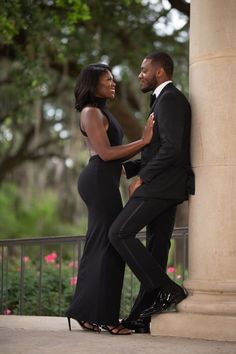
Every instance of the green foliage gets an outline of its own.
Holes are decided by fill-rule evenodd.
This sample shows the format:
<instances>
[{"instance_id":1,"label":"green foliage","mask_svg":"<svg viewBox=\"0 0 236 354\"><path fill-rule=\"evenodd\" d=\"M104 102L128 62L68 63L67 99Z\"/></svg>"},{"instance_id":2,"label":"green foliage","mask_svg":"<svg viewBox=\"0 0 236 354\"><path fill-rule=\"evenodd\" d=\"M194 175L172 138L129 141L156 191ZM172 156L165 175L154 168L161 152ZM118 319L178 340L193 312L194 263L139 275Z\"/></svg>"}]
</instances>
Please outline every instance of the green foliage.
<instances>
[{"instance_id":1,"label":"green foliage","mask_svg":"<svg viewBox=\"0 0 236 354\"><path fill-rule=\"evenodd\" d=\"M0 191L0 207L1 211L0 216L0 239L23 237L35 237L55 235L70 235L72 234L77 235L85 232L85 227L83 219L79 226L72 225L61 222L58 210L58 197L55 192L50 191L46 191L40 196L36 194L31 197L26 196L21 194L20 190L14 184L4 183Z\"/></svg>"},{"instance_id":2,"label":"green foliage","mask_svg":"<svg viewBox=\"0 0 236 354\"><path fill-rule=\"evenodd\" d=\"M54 27L55 29L65 25L70 28L71 32L75 31L75 24L82 20L85 21L90 19L90 13L86 1L78 0L58 0L45 2L39 0L35 1L29 0L9 0L1 4L1 13L0 20L2 41L8 44L14 41L16 35L19 35L21 31L30 31L33 37L37 33L37 29L46 32L50 28Z\"/></svg>"},{"instance_id":3,"label":"green foliage","mask_svg":"<svg viewBox=\"0 0 236 354\"><path fill-rule=\"evenodd\" d=\"M0 18L0 22L3 28L1 42L6 53L5 58L9 58L13 64L17 62L16 72L21 79L22 86L29 94L32 87L37 87L39 95L42 83L48 84L51 80L51 70L61 71L60 64L64 63L68 70L71 64L77 72L83 66L91 62L107 60L111 66L118 65L128 67L135 71L139 70L140 61L147 53L162 46L177 58L186 56L186 51L188 40L180 40L181 31L174 31L172 35L158 35L154 26L170 12L163 8L161 1L157 0L155 6L138 1L125 0L117 2L111 1L55 0L46 2L41 0L34 1L30 0L10 0L3 3ZM166 17L166 25L171 21ZM27 70L23 76L21 70Z\"/></svg>"},{"instance_id":4,"label":"green foliage","mask_svg":"<svg viewBox=\"0 0 236 354\"><path fill-rule=\"evenodd\" d=\"M77 268L73 268L74 263L69 261L63 260L60 271L59 264L53 260L47 261L47 255L43 262L43 275L41 281L41 296L39 285L39 262L32 262L30 258L26 257L28 259L24 262L23 295L20 301L20 265L12 256L10 270L8 274L8 283L7 292L4 290L3 298L7 298L7 302L5 306L11 314L20 315L20 309L23 315L64 316L70 304L74 290L76 279ZM131 308L139 289L139 283L136 278L132 277L129 269L127 267L125 274L124 286L123 288L120 315L122 317L127 316Z\"/></svg>"},{"instance_id":5,"label":"green foliage","mask_svg":"<svg viewBox=\"0 0 236 354\"><path fill-rule=\"evenodd\" d=\"M5 42L6 44L11 43L15 35L18 34L19 27L23 25L24 21L23 17L22 16L21 17L20 0L10 0L4 2L4 6L2 3L1 6L0 24L1 30L1 40Z\"/></svg>"},{"instance_id":6,"label":"green foliage","mask_svg":"<svg viewBox=\"0 0 236 354\"><path fill-rule=\"evenodd\" d=\"M0 217L0 227L1 229L0 234L3 239L5 235L9 237L9 235L14 234L17 224L17 220L16 216L14 212L15 208L15 204L17 203L17 197L16 186L8 184L6 184L2 190L0 192L0 206L1 210Z\"/></svg>"},{"instance_id":7,"label":"green foliage","mask_svg":"<svg viewBox=\"0 0 236 354\"><path fill-rule=\"evenodd\" d=\"M38 290L38 286L37 279L35 271L31 269L27 269L25 272L25 283L26 285L24 289L24 295L22 299L27 300L25 310L25 314L35 313L36 308L37 310ZM9 304L8 308L11 309L12 314L19 314L19 307L20 302L19 300L20 294L19 287L20 279L20 275L19 271L13 270L9 272L8 281L8 292Z\"/></svg>"},{"instance_id":8,"label":"green foliage","mask_svg":"<svg viewBox=\"0 0 236 354\"><path fill-rule=\"evenodd\" d=\"M133 305L137 295L139 291L139 282L136 277L132 274L131 270L127 266L125 270L125 274L122 292L120 315L121 318L127 317Z\"/></svg>"},{"instance_id":9,"label":"green foliage","mask_svg":"<svg viewBox=\"0 0 236 354\"><path fill-rule=\"evenodd\" d=\"M57 253L53 252L44 257L42 267L43 270L40 289L39 266L39 260L35 261L27 256L23 258L24 273L23 280L23 290L20 301L20 265L16 258L11 257L10 267L8 275L8 286L3 293L3 299L7 299L7 302L4 302L4 312L8 310L9 314L19 315L21 310L22 315L64 316L71 302L77 277L77 266L75 262L71 262L67 256L62 260L61 269L58 260ZM129 268L126 267L121 303L120 316L122 318L126 317L129 313L137 295L139 290L139 281L132 274ZM182 286L183 279L178 275L183 272L180 264L177 269L168 266L168 275Z\"/></svg>"},{"instance_id":10,"label":"green foliage","mask_svg":"<svg viewBox=\"0 0 236 354\"><path fill-rule=\"evenodd\" d=\"M72 297L73 289L72 281L74 272L68 261L62 265L62 269L60 270L61 278L59 283L59 264L53 261L52 263L47 263L44 259L43 264L43 275L41 281L41 290L39 286L39 263L34 263L30 260L27 260L24 265L24 275L22 299L20 299L20 290L19 286L20 282L20 267L15 260L15 265L11 264L11 268L8 275L7 302L7 307L11 312L11 313L16 315L20 314L21 309L24 315L36 315L53 316L64 315L66 310L68 307ZM6 291L4 292L4 299L6 295Z\"/></svg>"}]
</instances>

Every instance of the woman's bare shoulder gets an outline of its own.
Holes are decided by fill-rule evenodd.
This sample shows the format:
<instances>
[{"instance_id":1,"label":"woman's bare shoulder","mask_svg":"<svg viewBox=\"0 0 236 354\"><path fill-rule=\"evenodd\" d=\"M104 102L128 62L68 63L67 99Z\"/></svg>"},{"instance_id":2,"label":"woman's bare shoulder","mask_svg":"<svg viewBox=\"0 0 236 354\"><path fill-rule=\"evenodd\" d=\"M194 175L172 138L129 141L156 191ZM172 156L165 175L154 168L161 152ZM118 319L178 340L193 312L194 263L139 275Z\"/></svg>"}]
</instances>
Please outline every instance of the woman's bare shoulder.
<instances>
[{"instance_id":1,"label":"woman's bare shoulder","mask_svg":"<svg viewBox=\"0 0 236 354\"><path fill-rule=\"evenodd\" d=\"M83 108L81 112L81 115L86 116L91 116L89 115L97 116L101 117L102 115L102 113L100 109L96 107L91 106L87 106Z\"/></svg>"},{"instance_id":2,"label":"woman's bare shoulder","mask_svg":"<svg viewBox=\"0 0 236 354\"><path fill-rule=\"evenodd\" d=\"M94 126L100 126L101 122L104 126L104 124L106 120L104 122L104 116L99 108L90 106L85 106L81 112L81 126L85 128L88 124Z\"/></svg>"}]
</instances>

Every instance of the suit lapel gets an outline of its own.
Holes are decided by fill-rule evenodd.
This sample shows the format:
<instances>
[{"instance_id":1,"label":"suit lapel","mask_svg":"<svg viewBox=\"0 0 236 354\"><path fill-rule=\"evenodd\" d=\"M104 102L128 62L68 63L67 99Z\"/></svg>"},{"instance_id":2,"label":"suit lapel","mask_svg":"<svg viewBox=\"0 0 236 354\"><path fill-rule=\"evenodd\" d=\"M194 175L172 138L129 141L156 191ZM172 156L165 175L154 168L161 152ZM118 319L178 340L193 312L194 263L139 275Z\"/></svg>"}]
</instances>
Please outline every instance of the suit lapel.
<instances>
[{"instance_id":1,"label":"suit lapel","mask_svg":"<svg viewBox=\"0 0 236 354\"><path fill-rule=\"evenodd\" d=\"M150 114L154 111L155 107L157 104L161 96L167 89L167 88L174 87L173 83L172 82L168 84L167 84L160 93L156 99L151 107L150 111L149 115Z\"/></svg>"}]
</instances>

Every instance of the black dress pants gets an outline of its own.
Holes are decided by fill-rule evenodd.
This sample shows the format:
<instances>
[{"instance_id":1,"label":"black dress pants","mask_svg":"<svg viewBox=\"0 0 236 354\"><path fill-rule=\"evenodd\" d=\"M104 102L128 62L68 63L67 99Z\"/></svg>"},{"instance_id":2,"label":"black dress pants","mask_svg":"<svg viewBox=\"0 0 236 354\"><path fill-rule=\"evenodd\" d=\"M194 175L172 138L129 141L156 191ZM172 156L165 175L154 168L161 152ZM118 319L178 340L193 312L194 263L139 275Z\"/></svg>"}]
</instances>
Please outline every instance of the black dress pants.
<instances>
[{"instance_id":1,"label":"black dress pants","mask_svg":"<svg viewBox=\"0 0 236 354\"><path fill-rule=\"evenodd\" d=\"M170 240L169 231L167 237L168 239L164 241L165 236L164 234L161 242L164 246L164 254L161 258L161 265L154 255L154 250L156 246L151 245L153 242L153 237L150 237L148 247L153 249L153 251L147 248L136 237L136 235L144 226L149 225L149 233L156 221L158 226L158 217L160 217L161 224L164 223L163 230L168 230L166 225L171 219L171 230L173 227L173 219L175 212L175 207L182 201L174 199L167 199L132 197L113 223L109 231L109 239L114 247L125 261L141 283L142 291L147 292L148 296L155 296L157 289L166 288L172 285L172 281L165 272ZM159 248L159 254L163 251ZM149 306L153 301L146 305Z\"/></svg>"},{"instance_id":2,"label":"black dress pants","mask_svg":"<svg viewBox=\"0 0 236 354\"><path fill-rule=\"evenodd\" d=\"M166 271L169 251L171 243L170 242L174 227L175 222L176 210L176 205L175 205L168 208L149 223L146 228L146 246L147 250L151 253L163 270ZM148 307L149 304L154 302L155 298L154 294L146 291L144 287L141 284L139 293L128 317L129 320L135 320L139 318L141 312ZM144 321L148 323L150 322L150 318L145 318Z\"/></svg>"}]
</instances>

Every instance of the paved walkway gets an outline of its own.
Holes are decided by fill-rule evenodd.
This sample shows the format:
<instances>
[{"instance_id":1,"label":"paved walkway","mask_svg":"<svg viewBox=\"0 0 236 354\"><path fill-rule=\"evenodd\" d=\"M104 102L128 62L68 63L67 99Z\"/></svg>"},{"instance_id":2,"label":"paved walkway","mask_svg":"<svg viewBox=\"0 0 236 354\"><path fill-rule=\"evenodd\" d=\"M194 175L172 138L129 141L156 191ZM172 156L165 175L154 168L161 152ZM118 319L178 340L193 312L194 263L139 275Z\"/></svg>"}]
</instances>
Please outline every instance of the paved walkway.
<instances>
[{"instance_id":1,"label":"paved walkway","mask_svg":"<svg viewBox=\"0 0 236 354\"><path fill-rule=\"evenodd\" d=\"M180 338L152 336L147 334L135 334L127 336L113 336L104 331L98 334L84 331L80 329L76 322L72 322L72 333L67 330L67 322L66 318L50 317L12 316L0 316L0 353L3 354L105 354L136 354L140 353L145 354L202 354L236 354L236 343L185 339Z\"/></svg>"}]
</instances>

